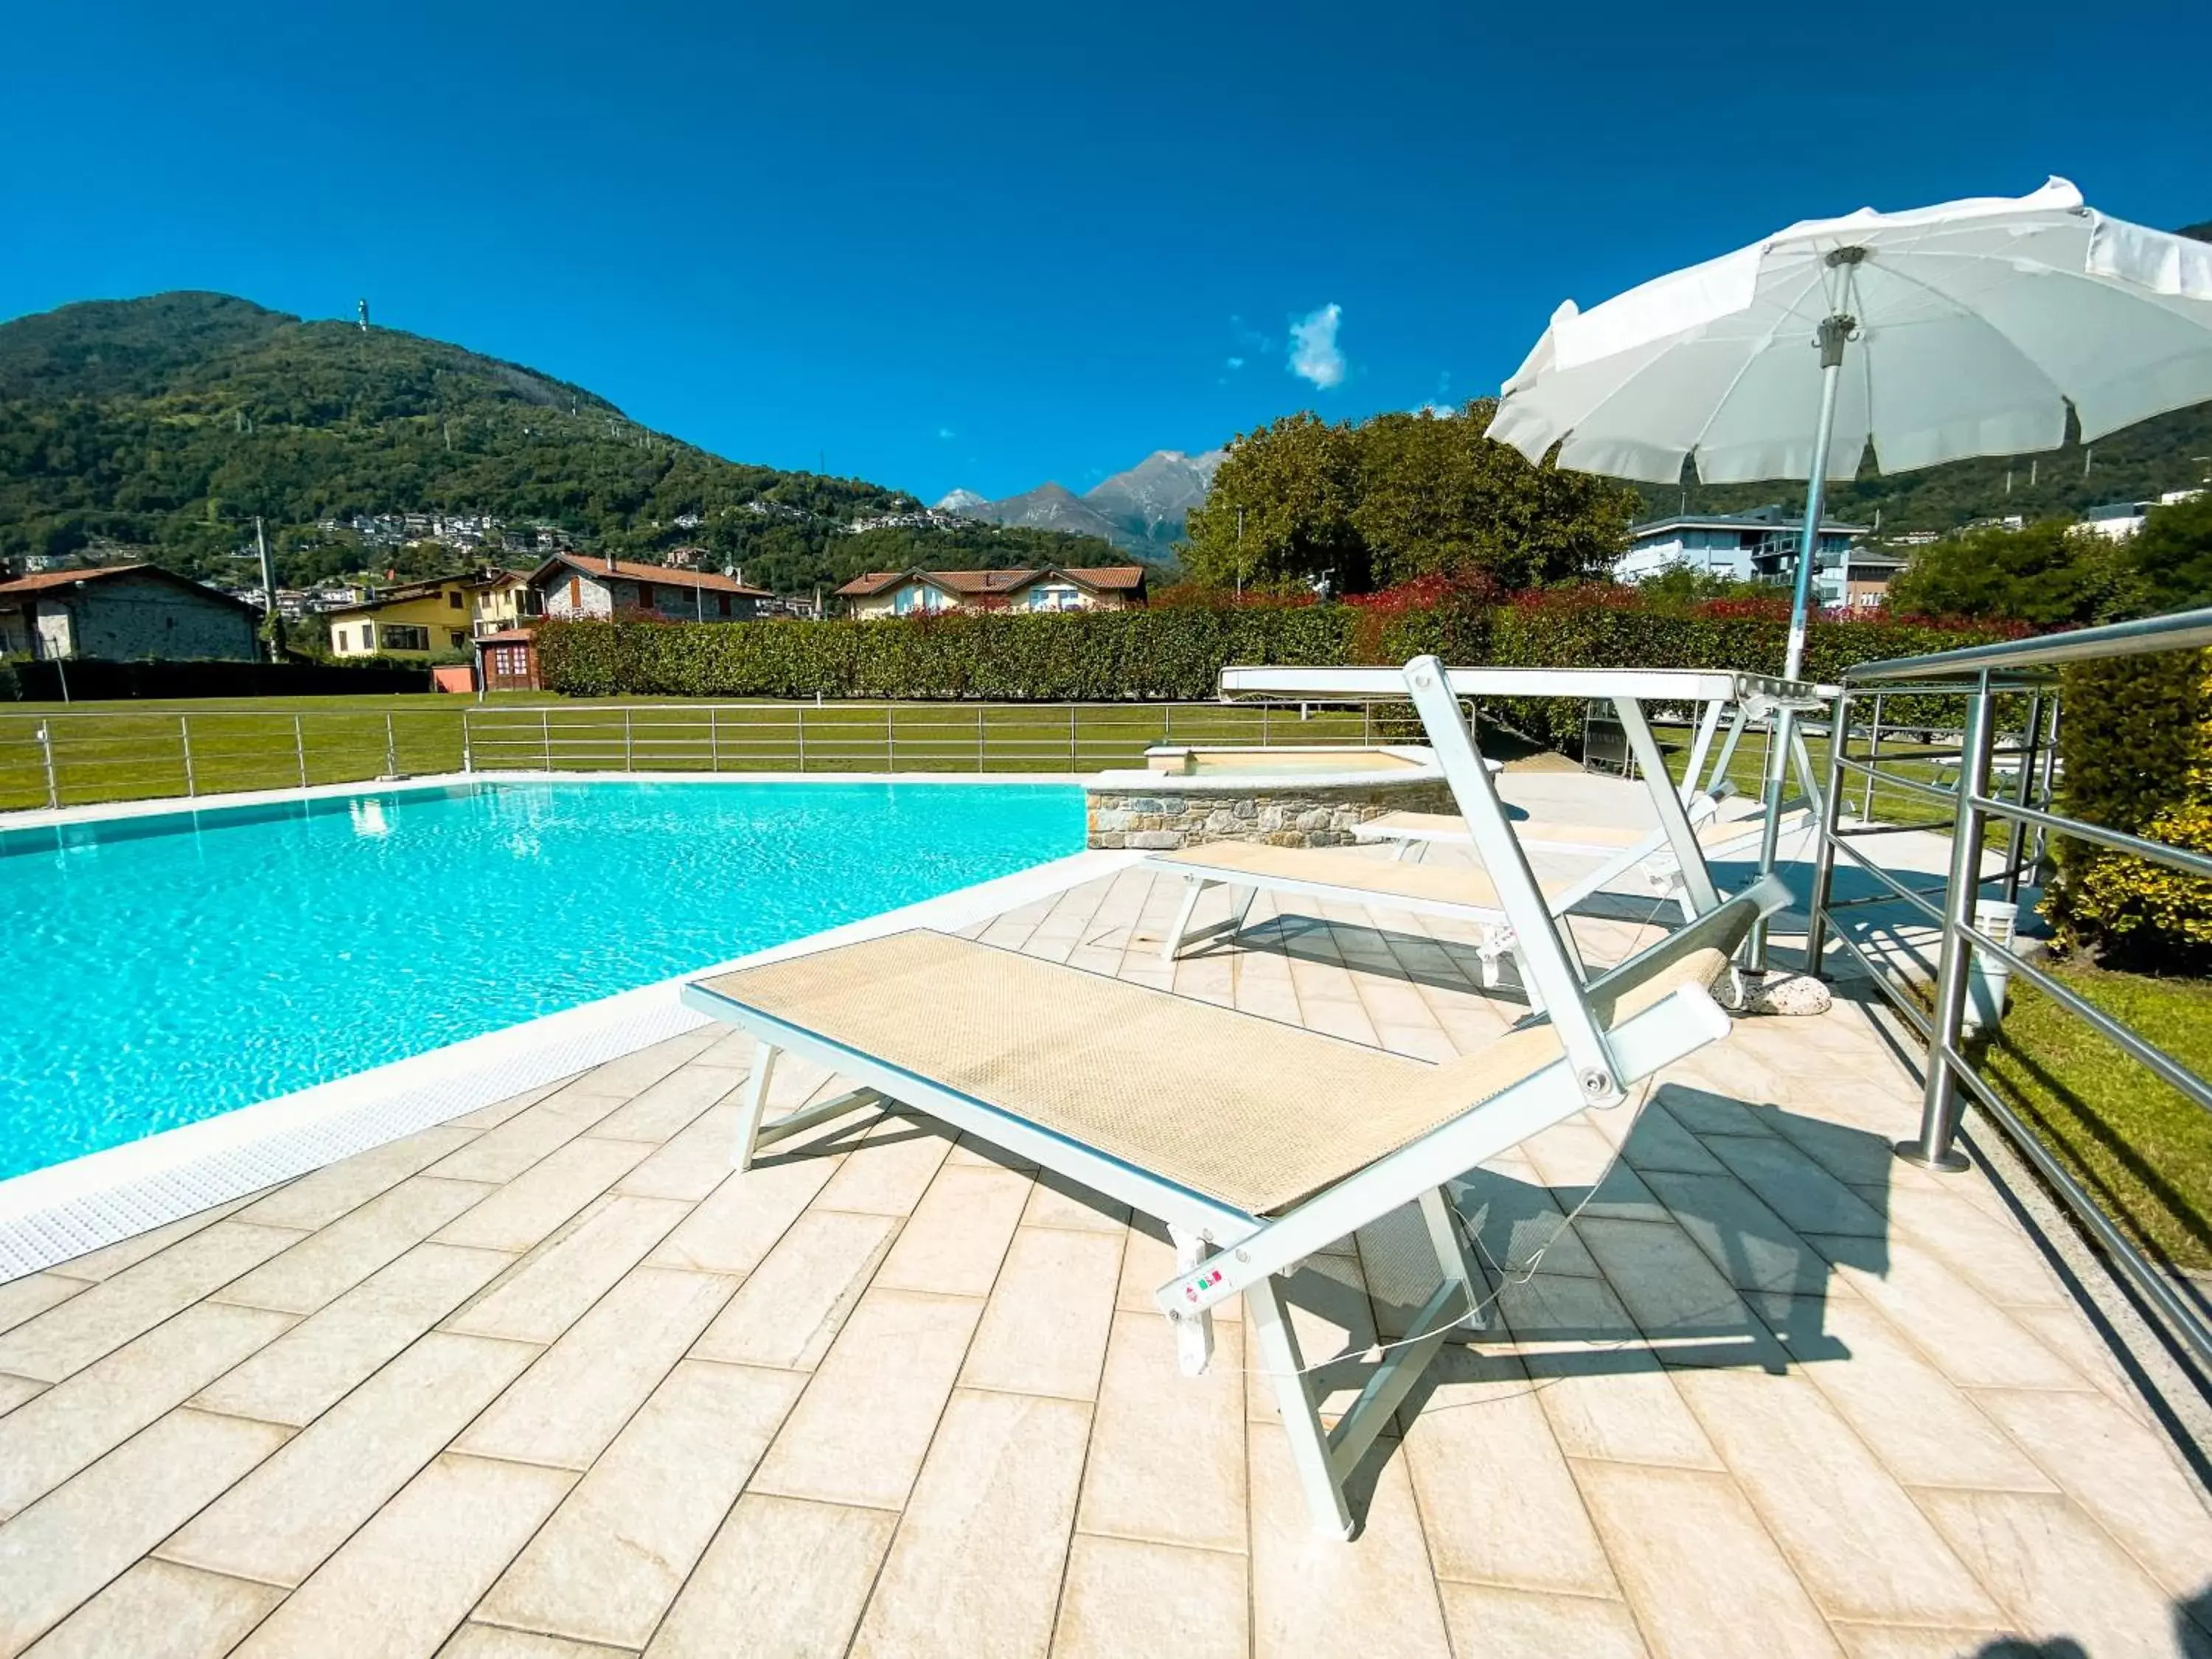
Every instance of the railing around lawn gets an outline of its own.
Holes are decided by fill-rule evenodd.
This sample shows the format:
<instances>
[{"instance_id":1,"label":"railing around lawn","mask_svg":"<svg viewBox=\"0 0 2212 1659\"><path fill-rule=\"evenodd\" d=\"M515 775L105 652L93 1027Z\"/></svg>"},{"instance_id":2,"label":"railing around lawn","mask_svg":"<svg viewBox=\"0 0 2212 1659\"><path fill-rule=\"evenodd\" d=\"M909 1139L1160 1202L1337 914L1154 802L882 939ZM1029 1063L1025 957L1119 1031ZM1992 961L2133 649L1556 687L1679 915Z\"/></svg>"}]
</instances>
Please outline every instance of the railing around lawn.
<instances>
[{"instance_id":1,"label":"railing around lawn","mask_svg":"<svg viewBox=\"0 0 2212 1659\"><path fill-rule=\"evenodd\" d=\"M1966 1166L1955 1146L1965 1097L1971 1097L2043 1180L2152 1316L2212 1382L2212 1306L2203 1288L2149 1259L2021 1115L1971 1054L1963 1031L1975 970L1996 968L2027 983L2201 1110L2212 1112L2212 1084L2012 945L2010 927L1993 926L1981 893L1993 883L2001 915L2014 907L2025 878L2038 871L2052 836L2084 841L2197 877L2212 878L2212 856L2071 818L2051 809L2057 711L2056 671L2065 664L2212 646L2212 609L2068 633L1862 665L1846 672L1832 729L1850 735L1832 744L1807 943L1808 962L1818 963L1828 933L1868 969L1874 984L1929 1048L1920 1133L1897 1146L1898 1156L1928 1168L1954 1171ZM1883 765L1901 757L1880 750L1879 700L1916 693L1966 699L1953 780L1903 777ZM1853 903L1899 903L1939 931L1940 951L1931 1006L1924 1004L1833 920ZM1860 839L1914 827L1941 830L1950 836L1949 872L1938 886L1904 881L1859 851ZM1920 824L1842 823L1843 807L1862 782L1870 800L1876 783L1931 804ZM1839 855L1876 884L1872 898L1836 901L1832 883ZM1869 730L1853 720L1854 704L1872 704L1874 741L1855 756L1851 740ZM2000 748L2001 704L2021 711L2015 740ZM1981 864L2001 831L2002 872L1989 878ZM1916 747L1905 755L1924 762L1931 751Z\"/></svg>"},{"instance_id":2,"label":"railing around lawn","mask_svg":"<svg viewBox=\"0 0 2212 1659\"><path fill-rule=\"evenodd\" d=\"M1418 731L1372 708L1267 703L465 703L447 709L142 712L112 710L0 714L0 811L169 796L183 797L449 773L595 771L717 773L1082 773L1141 764L1144 750L1158 743L1352 744L1418 738Z\"/></svg>"}]
</instances>

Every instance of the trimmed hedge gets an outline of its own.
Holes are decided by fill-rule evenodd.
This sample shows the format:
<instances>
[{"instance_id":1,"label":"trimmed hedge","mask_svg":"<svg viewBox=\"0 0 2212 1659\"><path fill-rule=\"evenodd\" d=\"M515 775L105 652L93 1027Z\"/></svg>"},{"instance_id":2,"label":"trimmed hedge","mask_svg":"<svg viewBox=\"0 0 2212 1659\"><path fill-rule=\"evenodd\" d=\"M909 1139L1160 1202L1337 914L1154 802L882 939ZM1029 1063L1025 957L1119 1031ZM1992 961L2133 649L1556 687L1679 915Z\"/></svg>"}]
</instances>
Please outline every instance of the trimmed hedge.
<instances>
[{"instance_id":1,"label":"trimmed hedge","mask_svg":"<svg viewBox=\"0 0 2212 1659\"><path fill-rule=\"evenodd\" d=\"M2203 853L2212 853L2212 653L2171 653L2074 665L2063 672L2059 752L2063 763L2061 811L2087 822ZM2212 882L2082 842L2061 839L2056 848L2062 879L2047 908L2071 945L2094 951L2106 966L2151 972L2203 971L2212 965Z\"/></svg>"},{"instance_id":2,"label":"trimmed hedge","mask_svg":"<svg viewBox=\"0 0 2212 1659\"><path fill-rule=\"evenodd\" d=\"M1694 612L1664 612L1573 591L1510 604L1450 599L1426 605L1176 605L1128 611L1041 614L955 612L902 619L679 623L639 620L546 622L536 632L545 687L571 696L648 695L779 699L823 696L1021 702L1207 701L1217 696L1220 669L1233 664L1292 665L1399 662L1431 651L1454 663L1535 666L1779 667L1787 623L1761 608L1709 606ZM1923 623L1823 620L1812 629L1807 665L1813 677L1832 679L1851 662L1945 648L1990 636ZM1540 705L1516 699L1502 716L1540 741L1562 744L1579 738L1583 706L1571 700Z\"/></svg>"}]
</instances>

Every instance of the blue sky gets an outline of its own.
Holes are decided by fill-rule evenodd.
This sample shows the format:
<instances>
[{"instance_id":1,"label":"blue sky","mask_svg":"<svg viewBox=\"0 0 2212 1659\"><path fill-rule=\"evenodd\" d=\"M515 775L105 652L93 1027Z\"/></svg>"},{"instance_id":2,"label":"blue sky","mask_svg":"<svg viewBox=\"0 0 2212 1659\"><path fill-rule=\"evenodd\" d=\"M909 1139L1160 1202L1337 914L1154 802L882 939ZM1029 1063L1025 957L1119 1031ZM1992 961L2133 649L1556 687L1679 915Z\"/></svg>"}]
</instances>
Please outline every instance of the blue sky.
<instances>
[{"instance_id":1,"label":"blue sky","mask_svg":"<svg viewBox=\"0 0 2212 1659\"><path fill-rule=\"evenodd\" d=\"M2105 210L2163 227L2212 217L2203 67L2212 30L2203 4L1752 6L1187 5L1174 7L482 3L257 8L210 4L17 7L0 81L0 318L84 298L211 288L310 316L347 315L365 295L375 320L521 362L593 388L642 421L735 459L861 476L933 499L957 483L1002 495L1054 477L1078 489L1162 447L1198 450L1302 406L1336 418L1495 391L1564 296L1584 304L1802 217L2030 189L2059 172Z\"/></svg>"}]
</instances>

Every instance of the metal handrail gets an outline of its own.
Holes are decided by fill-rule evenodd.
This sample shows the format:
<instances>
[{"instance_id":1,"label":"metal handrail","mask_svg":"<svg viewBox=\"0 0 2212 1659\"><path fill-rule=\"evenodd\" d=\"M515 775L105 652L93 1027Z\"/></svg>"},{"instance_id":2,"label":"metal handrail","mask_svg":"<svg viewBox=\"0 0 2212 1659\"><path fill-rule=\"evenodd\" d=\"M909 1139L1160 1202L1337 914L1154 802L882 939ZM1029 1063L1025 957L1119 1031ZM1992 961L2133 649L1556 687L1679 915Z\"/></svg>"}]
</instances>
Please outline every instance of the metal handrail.
<instances>
[{"instance_id":1,"label":"metal handrail","mask_svg":"<svg viewBox=\"0 0 2212 1659\"><path fill-rule=\"evenodd\" d=\"M1956 1146L1964 1095L1971 1097L2042 1178L2091 1241L2212 1383L2212 1304L2147 1258L1977 1068L1961 1043L1969 978L1977 955L2002 964L2201 1109L2212 1113L2212 1083L2013 948L1974 927L1986 830L2003 824L2008 845L1999 880L2007 899L2015 898L2022 871L2040 862L2049 836L2079 839L2194 875L2212 877L2212 856L2078 820L2054 809L2057 702L2051 681L2061 665L2212 646L2212 608L2058 635L1863 665L1846 671L1838 696L1809 912L1806 960L1818 972L1829 934L1866 969L1872 983L1929 1043L1919 1133L1896 1146L1898 1156L1933 1170L1965 1169ZM1869 809L1875 781L1949 804L1950 868L1934 906L1860 854L1841 823L1841 784L1847 773L1865 776ZM1833 927L1833 878L1839 853L1936 925L1940 945L1932 1006L1924 1012L1850 934ZM1955 785L1941 788L1883 769L1900 757L1880 752L1878 713L1874 744L1864 760L1849 756L1853 699L1898 695L1899 686L1965 700ZM2026 698L2027 714L2005 796L1991 791L1992 762L2000 752L1994 703L1999 696Z\"/></svg>"}]
</instances>

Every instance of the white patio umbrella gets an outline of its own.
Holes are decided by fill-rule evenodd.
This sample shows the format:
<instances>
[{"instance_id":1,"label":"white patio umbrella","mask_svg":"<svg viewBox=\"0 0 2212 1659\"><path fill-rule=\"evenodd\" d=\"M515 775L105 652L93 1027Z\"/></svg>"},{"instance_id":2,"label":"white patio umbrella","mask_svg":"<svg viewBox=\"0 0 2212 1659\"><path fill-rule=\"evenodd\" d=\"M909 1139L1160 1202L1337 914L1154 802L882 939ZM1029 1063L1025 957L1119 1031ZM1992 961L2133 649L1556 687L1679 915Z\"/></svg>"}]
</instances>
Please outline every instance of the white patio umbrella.
<instances>
[{"instance_id":1,"label":"white patio umbrella","mask_svg":"<svg viewBox=\"0 0 2212 1659\"><path fill-rule=\"evenodd\" d=\"M1870 441L1880 470L1898 472L1966 457L2013 454L2060 446L2070 403L2085 442L2154 414L2212 398L2212 246L2108 217L2086 207L2074 185L2057 177L2023 198L1976 198L1887 215L1872 210L1795 224L1753 246L1644 283L1584 313L1565 302L1522 368L1506 385L1488 434L1538 461L1556 444L1562 467L1671 485L1691 459L1703 483L1808 479L1784 677L1801 673L1815 539L1826 479L1851 479Z\"/></svg>"},{"instance_id":2,"label":"white patio umbrella","mask_svg":"<svg viewBox=\"0 0 2212 1659\"><path fill-rule=\"evenodd\" d=\"M1566 301L1503 393L1488 434L1537 462L1557 444L1561 466L1671 485L1691 459L1702 483L1808 480L1784 677L1801 676L1818 529L1826 481L1854 477L1869 442L1881 471L1905 471L1963 458L2055 448L2063 441L2069 404L2085 442L2150 416L2212 398L2212 246L2108 217L2087 207L2073 184L2055 177L2033 194L1798 222L1753 246L1640 285L1585 313ZM1774 863L1793 715L1779 713L1766 769L1762 870ZM1754 930L1750 963L1765 966L1764 925Z\"/></svg>"}]
</instances>

